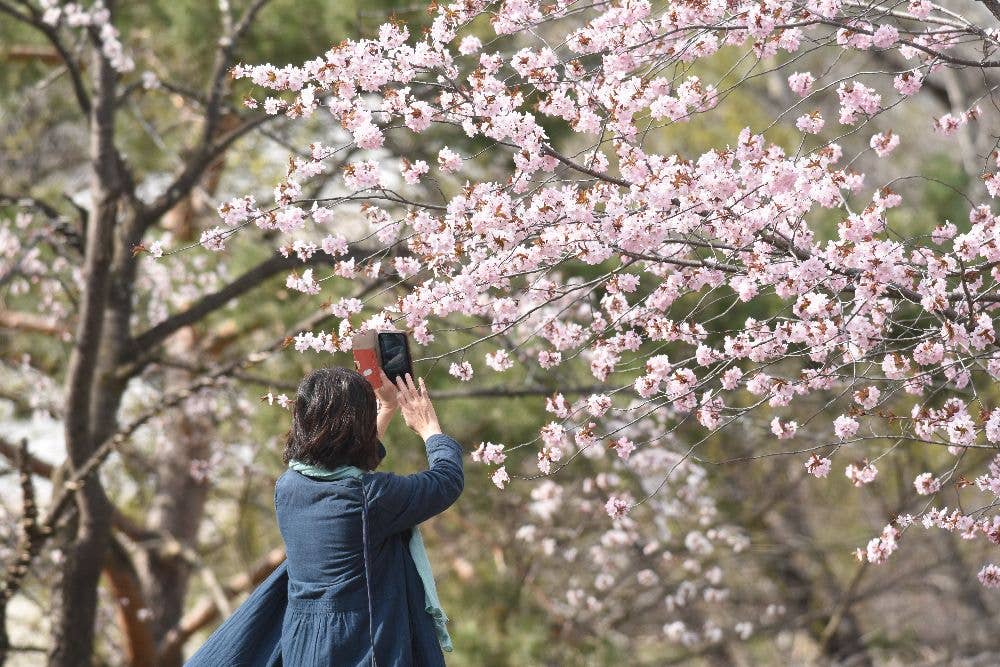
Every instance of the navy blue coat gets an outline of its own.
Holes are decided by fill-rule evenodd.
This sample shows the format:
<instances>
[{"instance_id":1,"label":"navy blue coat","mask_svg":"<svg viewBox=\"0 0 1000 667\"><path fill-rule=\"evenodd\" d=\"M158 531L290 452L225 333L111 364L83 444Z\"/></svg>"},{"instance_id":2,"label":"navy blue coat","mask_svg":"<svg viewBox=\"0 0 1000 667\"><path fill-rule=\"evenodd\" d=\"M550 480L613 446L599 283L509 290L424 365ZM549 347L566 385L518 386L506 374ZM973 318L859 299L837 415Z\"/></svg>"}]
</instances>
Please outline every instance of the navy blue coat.
<instances>
[{"instance_id":1,"label":"navy blue coat","mask_svg":"<svg viewBox=\"0 0 1000 667\"><path fill-rule=\"evenodd\" d=\"M408 549L411 528L446 509L457 500L465 484L461 445L445 434L433 434L426 441L429 470L405 476L380 472L365 473L361 479L318 480L289 469L278 478L275 490L277 521L286 546L287 560L225 621L185 665L189 667L334 667L371 665L369 610L362 545L362 490L367 498L372 617L376 660L379 667L403 665L433 666L445 664L431 617L425 612L423 587Z\"/></svg>"}]
</instances>

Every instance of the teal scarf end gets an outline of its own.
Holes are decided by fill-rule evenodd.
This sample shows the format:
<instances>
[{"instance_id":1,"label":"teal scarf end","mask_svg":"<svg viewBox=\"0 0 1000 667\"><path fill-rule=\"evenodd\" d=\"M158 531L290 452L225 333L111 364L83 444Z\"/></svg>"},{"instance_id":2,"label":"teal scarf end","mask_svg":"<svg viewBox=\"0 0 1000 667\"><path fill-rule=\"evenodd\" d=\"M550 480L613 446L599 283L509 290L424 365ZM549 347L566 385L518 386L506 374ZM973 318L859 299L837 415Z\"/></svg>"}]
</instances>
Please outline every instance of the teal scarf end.
<instances>
[{"instance_id":1,"label":"teal scarf end","mask_svg":"<svg viewBox=\"0 0 1000 667\"><path fill-rule=\"evenodd\" d=\"M440 605L429 559L418 526L413 526L409 543L409 550L423 585L425 596L425 611L432 617L439 643L443 651L453 652L453 645L445 624L450 621ZM334 481L350 478L361 478L365 471L353 466L340 466L333 470L293 459L288 462L288 467L310 477Z\"/></svg>"}]
</instances>

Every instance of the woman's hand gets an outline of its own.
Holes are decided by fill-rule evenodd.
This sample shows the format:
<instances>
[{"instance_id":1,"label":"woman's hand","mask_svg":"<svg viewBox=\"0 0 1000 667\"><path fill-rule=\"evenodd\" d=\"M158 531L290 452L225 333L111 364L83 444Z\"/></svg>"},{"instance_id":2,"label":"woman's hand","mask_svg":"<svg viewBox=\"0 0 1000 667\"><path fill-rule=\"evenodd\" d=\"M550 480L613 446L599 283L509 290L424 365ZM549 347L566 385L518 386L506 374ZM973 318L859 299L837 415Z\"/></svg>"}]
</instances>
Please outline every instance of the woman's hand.
<instances>
[{"instance_id":1,"label":"woman's hand","mask_svg":"<svg viewBox=\"0 0 1000 667\"><path fill-rule=\"evenodd\" d=\"M374 391L381 407L388 411L396 410L399 406L398 393L397 388L380 367L378 371L381 379L381 386Z\"/></svg>"},{"instance_id":2,"label":"woman's hand","mask_svg":"<svg viewBox=\"0 0 1000 667\"><path fill-rule=\"evenodd\" d=\"M384 437L389 425L399 406L398 399L397 390L395 386L389 379L380 367L379 372L381 379L381 386L374 390L378 399L379 404L376 424L377 436L380 440Z\"/></svg>"},{"instance_id":3,"label":"woman's hand","mask_svg":"<svg viewBox=\"0 0 1000 667\"><path fill-rule=\"evenodd\" d=\"M426 441L432 434L442 433L435 410L431 402L422 377L419 380L419 388L415 385L411 376L408 372L404 378L397 378L396 383L398 391L397 395L403 418L407 425Z\"/></svg>"}]
</instances>

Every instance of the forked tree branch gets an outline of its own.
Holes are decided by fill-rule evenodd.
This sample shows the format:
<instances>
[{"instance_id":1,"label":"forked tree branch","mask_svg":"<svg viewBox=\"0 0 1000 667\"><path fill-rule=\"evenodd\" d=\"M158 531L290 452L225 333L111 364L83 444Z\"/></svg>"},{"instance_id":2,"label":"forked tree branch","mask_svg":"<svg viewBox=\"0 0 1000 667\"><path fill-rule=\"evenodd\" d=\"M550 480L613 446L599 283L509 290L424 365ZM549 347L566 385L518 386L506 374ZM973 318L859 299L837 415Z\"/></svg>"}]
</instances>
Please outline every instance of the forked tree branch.
<instances>
[{"instance_id":1,"label":"forked tree branch","mask_svg":"<svg viewBox=\"0 0 1000 667\"><path fill-rule=\"evenodd\" d=\"M43 21L40 13L34 6L28 3L24 3L30 14L22 13L5 0L0 0L0 13L5 13L19 21L33 27L43 34L57 51L67 69L78 105L85 116L89 115L91 107L91 100L83 80L82 69L79 63L74 60L60 38L56 27L48 25Z\"/></svg>"},{"instance_id":2,"label":"forked tree branch","mask_svg":"<svg viewBox=\"0 0 1000 667\"><path fill-rule=\"evenodd\" d=\"M209 145L204 146L190 159L158 198L148 207L143 210L139 220L140 233L156 222L191 191L197 184L206 170L227 150L238 140L256 128L277 117L261 114L249 118L240 125Z\"/></svg>"},{"instance_id":3,"label":"forked tree branch","mask_svg":"<svg viewBox=\"0 0 1000 667\"><path fill-rule=\"evenodd\" d=\"M171 316L134 337L125 353L124 358L139 361L137 369L134 365L129 366L127 373L135 373L145 364L137 359L142 354L147 362L150 357L146 354L179 329L198 321L227 304L231 300L252 290L279 273L300 267L306 267L335 263L336 259L324 252L317 252L304 262L292 252L286 257L276 251L272 256L260 263L217 291L203 296L188 308ZM354 259L361 259L367 255L356 249L352 249L348 255Z\"/></svg>"}]
</instances>

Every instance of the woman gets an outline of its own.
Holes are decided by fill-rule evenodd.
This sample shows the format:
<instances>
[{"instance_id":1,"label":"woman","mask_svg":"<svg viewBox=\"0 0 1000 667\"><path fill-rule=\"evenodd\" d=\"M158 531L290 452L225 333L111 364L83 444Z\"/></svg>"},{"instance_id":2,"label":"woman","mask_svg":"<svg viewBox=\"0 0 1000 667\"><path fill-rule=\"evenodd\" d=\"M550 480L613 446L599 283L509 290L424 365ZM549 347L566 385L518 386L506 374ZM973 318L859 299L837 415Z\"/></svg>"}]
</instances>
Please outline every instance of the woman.
<instances>
[{"instance_id":1,"label":"woman","mask_svg":"<svg viewBox=\"0 0 1000 667\"><path fill-rule=\"evenodd\" d=\"M463 491L464 475L460 444L442 432L422 378L416 387L408 374L394 384L380 370L382 385L377 391L356 370L326 367L315 371L300 382L283 458L289 467L276 482L275 505L279 527L286 546L287 560L268 576L185 664L189 667L271 667L444 665L442 645L450 651L450 643L417 525L451 506ZM408 476L373 471L386 453L380 440L398 408L408 426L424 440L430 469Z\"/></svg>"},{"instance_id":2,"label":"woman","mask_svg":"<svg viewBox=\"0 0 1000 667\"><path fill-rule=\"evenodd\" d=\"M413 530L419 523L447 509L462 493L464 478L460 444L442 432L422 378L417 387L408 374L395 385L380 370L382 385L376 392L362 375L351 369L335 367L316 370L300 383L296 396L294 414L283 457L291 467L277 480L275 494L277 521L287 549L288 599L282 627L282 664L303 667L318 665L444 665L440 639L450 648L427 564L423 580L416 561ZM425 441L429 470L406 476L373 471L385 455L380 440L397 409L401 409L404 421ZM358 474L341 474L352 466Z\"/></svg>"}]
</instances>

